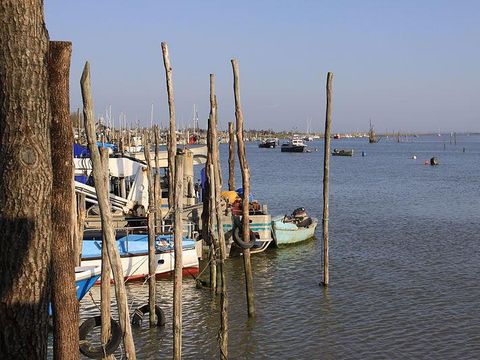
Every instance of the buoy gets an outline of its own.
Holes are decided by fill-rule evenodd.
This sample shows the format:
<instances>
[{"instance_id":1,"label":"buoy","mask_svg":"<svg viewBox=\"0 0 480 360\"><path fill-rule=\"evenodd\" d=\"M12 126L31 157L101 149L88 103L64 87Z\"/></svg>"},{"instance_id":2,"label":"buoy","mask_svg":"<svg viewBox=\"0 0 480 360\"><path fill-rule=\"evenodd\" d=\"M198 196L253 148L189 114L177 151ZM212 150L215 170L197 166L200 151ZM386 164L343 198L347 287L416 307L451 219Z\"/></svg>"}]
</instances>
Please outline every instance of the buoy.
<instances>
[{"instance_id":1,"label":"buoy","mask_svg":"<svg viewBox=\"0 0 480 360\"><path fill-rule=\"evenodd\" d=\"M438 165L438 159L436 157L432 157L430 160L430 165L431 165L433 166Z\"/></svg>"},{"instance_id":2,"label":"buoy","mask_svg":"<svg viewBox=\"0 0 480 360\"><path fill-rule=\"evenodd\" d=\"M417 158L416 155L413 155L412 158L414 160L418 159Z\"/></svg>"},{"instance_id":3,"label":"buoy","mask_svg":"<svg viewBox=\"0 0 480 360\"><path fill-rule=\"evenodd\" d=\"M364 151L362 151L362 157L365 157L366 156L366 152Z\"/></svg>"}]
</instances>

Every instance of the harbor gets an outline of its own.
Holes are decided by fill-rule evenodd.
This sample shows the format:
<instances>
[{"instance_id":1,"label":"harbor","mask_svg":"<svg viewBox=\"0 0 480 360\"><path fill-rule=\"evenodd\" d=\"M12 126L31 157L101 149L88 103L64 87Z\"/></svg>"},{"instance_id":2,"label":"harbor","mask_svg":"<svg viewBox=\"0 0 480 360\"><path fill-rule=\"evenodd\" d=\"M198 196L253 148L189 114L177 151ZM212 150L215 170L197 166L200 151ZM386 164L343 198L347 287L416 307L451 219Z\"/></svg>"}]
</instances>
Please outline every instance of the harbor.
<instances>
[{"instance_id":1,"label":"harbor","mask_svg":"<svg viewBox=\"0 0 480 360\"><path fill-rule=\"evenodd\" d=\"M0 225L0 359L64 360L115 359L478 359L480 352L478 310L480 257L478 247L480 134L478 130L479 102L474 99L479 80L474 68L480 53L472 44L476 39L478 5L468 2L428 4L289 2L230 3L204 2L127 4L113 1L74 3L34 0L19 2L7 0L0 5Z\"/></svg>"}]
</instances>

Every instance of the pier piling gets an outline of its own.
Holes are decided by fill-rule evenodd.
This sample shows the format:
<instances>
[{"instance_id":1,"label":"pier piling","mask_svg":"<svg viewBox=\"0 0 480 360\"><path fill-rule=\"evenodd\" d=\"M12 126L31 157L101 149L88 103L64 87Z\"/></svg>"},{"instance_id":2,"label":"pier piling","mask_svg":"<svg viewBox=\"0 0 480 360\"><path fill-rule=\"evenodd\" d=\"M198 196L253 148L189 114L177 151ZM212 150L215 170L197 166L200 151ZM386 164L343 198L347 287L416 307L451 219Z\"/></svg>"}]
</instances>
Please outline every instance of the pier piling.
<instances>
[{"instance_id":1,"label":"pier piling","mask_svg":"<svg viewBox=\"0 0 480 360\"><path fill-rule=\"evenodd\" d=\"M235 139L234 126L233 122L229 122L228 124L229 140L229 155L228 159L229 167L229 176L228 185L229 191L235 191L235 177L234 173L235 163Z\"/></svg>"},{"instance_id":2,"label":"pier piling","mask_svg":"<svg viewBox=\"0 0 480 360\"><path fill-rule=\"evenodd\" d=\"M324 259L323 274L323 286L327 287L329 284L329 172L330 150L330 131L332 107L332 87L333 73L328 72L327 76L326 91L326 113L324 139L324 160L323 183L323 216L322 220L323 238L323 255Z\"/></svg>"},{"instance_id":3,"label":"pier piling","mask_svg":"<svg viewBox=\"0 0 480 360\"><path fill-rule=\"evenodd\" d=\"M243 195L242 210L242 234L244 241L248 241L250 238L249 213L249 186L250 174L245 152L243 120L243 114L241 106L240 89L240 79L238 63L236 59L231 60L234 78L234 90L235 106L236 126L237 146L238 154L242 176ZM249 317L254 317L255 315L254 293L253 284L253 274L250 253L250 249L243 249L243 255L245 275L246 285L247 309Z\"/></svg>"},{"instance_id":4,"label":"pier piling","mask_svg":"<svg viewBox=\"0 0 480 360\"><path fill-rule=\"evenodd\" d=\"M123 334L123 341L127 360L132 360L136 359L135 348L132 335L128 307L128 301L123 276L123 271L119 252L116 243L108 192L107 186L108 180L108 173L103 170L102 162L96 142L95 120L94 115L90 81L90 70L89 63L86 62L80 82L83 102L83 108L86 134L92 163L92 172L95 184L102 225L102 247L106 247L110 264L113 274L115 285L115 291L118 309L120 324ZM110 280L102 278L102 282Z\"/></svg>"},{"instance_id":5,"label":"pier piling","mask_svg":"<svg viewBox=\"0 0 480 360\"><path fill-rule=\"evenodd\" d=\"M175 257L174 270L174 301L173 312L174 320L173 327L174 343L173 345L174 359L179 360L182 358L182 277L183 265L182 254L183 248L182 244L183 232L183 223L182 219L183 207L183 179L184 157L183 155L176 155L175 164L175 192L177 195L175 196L174 217L174 253Z\"/></svg>"},{"instance_id":6,"label":"pier piling","mask_svg":"<svg viewBox=\"0 0 480 360\"><path fill-rule=\"evenodd\" d=\"M166 83L168 99L169 113L169 122L168 153L168 177L169 189L168 196L169 208L172 208L174 203L174 192L175 166L174 164L177 151L176 134L176 124L175 113L174 98L172 74L172 69L169 55L168 46L166 42L161 43L163 57L166 76Z\"/></svg>"}]
</instances>

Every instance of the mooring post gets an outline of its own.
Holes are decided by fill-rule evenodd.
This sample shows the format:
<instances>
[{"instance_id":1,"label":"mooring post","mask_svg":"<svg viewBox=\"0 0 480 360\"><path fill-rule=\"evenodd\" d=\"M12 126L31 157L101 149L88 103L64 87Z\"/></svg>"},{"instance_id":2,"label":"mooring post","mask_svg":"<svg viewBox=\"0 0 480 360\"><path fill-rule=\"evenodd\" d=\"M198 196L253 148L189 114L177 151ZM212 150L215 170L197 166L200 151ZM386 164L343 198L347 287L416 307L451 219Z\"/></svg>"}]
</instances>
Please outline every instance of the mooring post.
<instances>
[{"instance_id":1,"label":"mooring post","mask_svg":"<svg viewBox=\"0 0 480 360\"><path fill-rule=\"evenodd\" d=\"M52 194L51 203L52 226L52 237L51 258L53 322L54 322L53 341L54 358L64 358L79 359L78 351L72 353L71 348L78 348L79 344L78 324L79 320L79 310L75 287L74 236L75 223L71 215L75 202L75 195L73 178L74 170L72 152L74 142L73 128L70 116L69 81L70 63L72 47L71 42L49 41L48 72L51 116L52 120L50 129L51 153L53 168Z\"/></svg>"},{"instance_id":2,"label":"mooring post","mask_svg":"<svg viewBox=\"0 0 480 360\"><path fill-rule=\"evenodd\" d=\"M161 205L162 200L161 179L159 158L160 146L160 138L159 129L158 125L155 125L154 133L155 137L155 166L154 185L155 216L155 221L156 233L161 233L163 226L163 221Z\"/></svg>"},{"instance_id":3,"label":"mooring post","mask_svg":"<svg viewBox=\"0 0 480 360\"><path fill-rule=\"evenodd\" d=\"M179 196L175 196L174 217L174 252L175 256L174 271L174 303L173 310L174 322L173 326L174 344L174 360L180 360L182 357L182 281L183 261L182 254L183 248L182 244L183 232L183 223L182 219L183 207L183 174L184 160L183 155L176 155L175 164L175 193Z\"/></svg>"},{"instance_id":4,"label":"mooring post","mask_svg":"<svg viewBox=\"0 0 480 360\"><path fill-rule=\"evenodd\" d=\"M235 139L234 126L233 122L229 122L228 124L229 140L229 155L228 159L229 165L229 178L228 183L229 191L235 191L235 177L234 173L235 161Z\"/></svg>"},{"instance_id":5,"label":"mooring post","mask_svg":"<svg viewBox=\"0 0 480 360\"><path fill-rule=\"evenodd\" d=\"M214 107L212 113L213 123L212 127L213 133L212 137L214 146L212 153L212 165L209 172L210 178L214 180L215 187L213 187L215 195L215 212L217 228L217 234L219 253L218 265L217 266L219 275L220 301L221 310L220 313L220 329L219 334L220 356L221 360L228 359L228 299L227 288L224 264L226 257L226 252L225 235L223 227L222 215L221 196L222 186L220 174L221 174L221 168L219 158L219 151L217 137L217 126L218 122L217 113L217 104L216 97L214 94Z\"/></svg>"},{"instance_id":6,"label":"mooring post","mask_svg":"<svg viewBox=\"0 0 480 360\"><path fill-rule=\"evenodd\" d=\"M168 46L166 42L161 43L163 57L166 76L166 83L168 99L169 113L169 126L170 124L169 132L168 155L168 175L169 189L168 196L169 208L172 208L174 203L174 195L175 164L174 164L177 151L176 136L176 126L173 85L172 74L172 69L169 55Z\"/></svg>"},{"instance_id":7,"label":"mooring post","mask_svg":"<svg viewBox=\"0 0 480 360\"><path fill-rule=\"evenodd\" d=\"M111 337L111 286L110 282L111 274L111 270L105 238L102 235L101 262L101 338L102 347L105 347ZM108 149L102 147L100 150L100 155L101 163L103 167L102 172L108 174L109 169L108 164ZM104 356L104 359L110 360L114 360L114 355ZM108 177L104 179L108 182Z\"/></svg>"},{"instance_id":8,"label":"mooring post","mask_svg":"<svg viewBox=\"0 0 480 360\"><path fill-rule=\"evenodd\" d=\"M75 266L80 266L81 260L81 256L83 241L84 227L86 216L86 196L84 193L76 194L76 211L77 215L76 222L76 237L74 245L74 254Z\"/></svg>"},{"instance_id":9,"label":"mooring post","mask_svg":"<svg viewBox=\"0 0 480 360\"><path fill-rule=\"evenodd\" d=\"M324 141L324 161L323 184L323 217L322 221L323 237L323 255L324 259L323 276L323 280L322 284L325 286L329 286L329 234L328 230L329 218L329 172L330 150L330 131L332 107L332 87L333 73L328 72L327 76L326 91L326 99L327 97Z\"/></svg>"},{"instance_id":10,"label":"mooring post","mask_svg":"<svg viewBox=\"0 0 480 360\"><path fill-rule=\"evenodd\" d=\"M91 92L89 63L86 62L80 82L83 101L83 107L86 135L92 163L92 170L100 212L103 236L101 245L106 247L111 268L113 273L120 324L123 331L123 340L127 359L132 360L136 359L135 348L132 335L128 307L128 301L124 281L120 255L116 243L108 192L107 188L108 174L103 169L102 161L100 155L96 142L95 121L93 109L93 102Z\"/></svg>"},{"instance_id":11,"label":"mooring post","mask_svg":"<svg viewBox=\"0 0 480 360\"><path fill-rule=\"evenodd\" d=\"M239 70L236 58L231 60L233 70L234 80L235 113L236 117L236 128L238 155L242 174L243 197L242 208L242 226L243 230L242 234L244 241L249 241L245 239L250 239L249 212L249 183L250 177L248 164L245 152L243 121L243 113L241 107ZM253 285L253 277L251 260L250 255L250 249L243 249L243 254L245 274L247 303L248 316L251 317L255 316L254 292Z\"/></svg>"},{"instance_id":12,"label":"mooring post","mask_svg":"<svg viewBox=\"0 0 480 360\"><path fill-rule=\"evenodd\" d=\"M156 234L155 227L155 214L154 191L154 182L152 172L150 153L150 145L148 133L146 131L143 135L143 140L144 154L147 165L148 195L148 208L147 217L148 239L148 248L149 276L148 280L149 286L149 322L151 327L156 326L156 315L155 310L156 300L156 279L155 275L157 266L155 250L155 238Z\"/></svg>"}]
</instances>

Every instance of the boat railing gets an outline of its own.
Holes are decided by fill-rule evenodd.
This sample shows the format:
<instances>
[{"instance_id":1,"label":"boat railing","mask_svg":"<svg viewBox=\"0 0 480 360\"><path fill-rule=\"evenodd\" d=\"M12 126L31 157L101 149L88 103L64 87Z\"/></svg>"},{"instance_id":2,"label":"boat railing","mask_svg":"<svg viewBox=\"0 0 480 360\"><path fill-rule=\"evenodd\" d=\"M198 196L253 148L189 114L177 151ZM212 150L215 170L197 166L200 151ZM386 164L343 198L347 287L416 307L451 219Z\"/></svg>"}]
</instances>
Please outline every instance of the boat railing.
<instances>
[{"instance_id":1,"label":"boat railing","mask_svg":"<svg viewBox=\"0 0 480 360\"><path fill-rule=\"evenodd\" d=\"M148 235L148 227L145 225L138 225L140 226L116 227L114 229L116 239L122 238L124 242L123 246L128 253L129 235ZM183 223L183 236L191 239L195 239L198 234L194 223L189 221ZM174 224L163 224L155 226L155 232L156 236L161 235L173 235L174 231ZM98 229L84 229L84 238L89 238L91 237L96 240L101 241L102 237L102 232Z\"/></svg>"}]
</instances>

